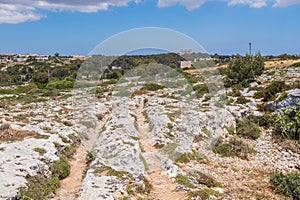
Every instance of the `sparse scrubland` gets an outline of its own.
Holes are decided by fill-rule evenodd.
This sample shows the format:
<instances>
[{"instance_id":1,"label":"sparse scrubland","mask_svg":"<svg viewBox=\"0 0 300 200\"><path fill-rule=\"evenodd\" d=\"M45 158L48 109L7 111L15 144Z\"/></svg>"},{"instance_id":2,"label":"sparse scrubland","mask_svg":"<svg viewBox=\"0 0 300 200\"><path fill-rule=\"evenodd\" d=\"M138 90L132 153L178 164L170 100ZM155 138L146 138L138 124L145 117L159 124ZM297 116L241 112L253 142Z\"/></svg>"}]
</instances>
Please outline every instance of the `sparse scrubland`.
<instances>
[{"instance_id":1,"label":"sparse scrubland","mask_svg":"<svg viewBox=\"0 0 300 200\"><path fill-rule=\"evenodd\" d=\"M283 67L265 67L265 61L270 62L271 58L258 55L235 56L227 63L228 67L212 72L194 73L195 69L191 70L176 69L177 61L185 60L176 54L148 56L124 56L117 58L110 57L107 65L95 87L91 89L92 76L98 69L90 67L91 73L77 71L84 61L76 60L69 60L63 57L53 57L43 63L30 59L25 63L9 67L0 73L0 169L0 180L7 180L7 184L0 181L0 198L33 199L59 199L64 179L73 175L71 162L81 162L87 167L78 170L83 180L74 180L82 185L80 189L64 198L93 199L269 199L300 199L300 85L299 80L300 72L299 63ZM76 112L75 116L82 120L75 120L72 93L73 86L94 94L95 112L84 111ZM142 72L135 68L142 65L150 71L156 70L154 62L170 66L171 72L164 70L168 77L159 77L152 74L146 77L139 76ZM218 86L214 81L219 73L225 84L224 93L212 93ZM94 148L85 150L84 157L78 151L79 145L89 145ZM76 77L79 73L83 81L76 83ZM102 59L106 62L103 56L95 58L97 62ZM84 118L90 114L92 118ZM86 63L93 62L87 59Z\"/></svg>"}]
</instances>

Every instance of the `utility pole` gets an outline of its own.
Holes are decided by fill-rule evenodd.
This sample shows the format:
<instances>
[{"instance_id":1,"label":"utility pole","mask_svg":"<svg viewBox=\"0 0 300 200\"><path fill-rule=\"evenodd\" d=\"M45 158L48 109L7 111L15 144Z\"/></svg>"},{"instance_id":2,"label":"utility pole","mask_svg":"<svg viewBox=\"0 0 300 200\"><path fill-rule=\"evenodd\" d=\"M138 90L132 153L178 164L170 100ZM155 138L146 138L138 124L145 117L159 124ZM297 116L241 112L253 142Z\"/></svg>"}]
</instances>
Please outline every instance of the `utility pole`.
<instances>
[{"instance_id":1,"label":"utility pole","mask_svg":"<svg viewBox=\"0 0 300 200\"><path fill-rule=\"evenodd\" d=\"M249 54L252 55L252 43L250 41L249 46Z\"/></svg>"}]
</instances>

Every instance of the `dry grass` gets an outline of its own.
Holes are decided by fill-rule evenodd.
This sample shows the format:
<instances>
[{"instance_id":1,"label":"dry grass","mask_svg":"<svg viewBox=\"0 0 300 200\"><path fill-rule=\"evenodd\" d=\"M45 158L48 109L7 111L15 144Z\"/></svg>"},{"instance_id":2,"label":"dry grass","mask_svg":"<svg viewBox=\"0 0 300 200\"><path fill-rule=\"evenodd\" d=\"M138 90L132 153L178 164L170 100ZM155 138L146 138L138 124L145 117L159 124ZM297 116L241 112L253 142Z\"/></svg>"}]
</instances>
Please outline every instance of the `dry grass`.
<instances>
[{"instance_id":1,"label":"dry grass","mask_svg":"<svg viewBox=\"0 0 300 200\"><path fill-rule=\"evenodd\" d=\"M36 133L32 131L24 130L16 130L9 128L8 129L0 130L0 142L15 141L21 141L28 137L32 137L36 135Z\"/></svg>"},{"instance_id":2,"label":"dry grass","mask_svg":"<svg viewBox=\"0 0 300 200\"><path fill-rule=\"evenodd\" d=\"M300 62L300 59L295 59L297 60L282 60L270 61L266 61L265 64L265 68L274 68L287 67L295 63Z\"/></svg>"}]
</instances>

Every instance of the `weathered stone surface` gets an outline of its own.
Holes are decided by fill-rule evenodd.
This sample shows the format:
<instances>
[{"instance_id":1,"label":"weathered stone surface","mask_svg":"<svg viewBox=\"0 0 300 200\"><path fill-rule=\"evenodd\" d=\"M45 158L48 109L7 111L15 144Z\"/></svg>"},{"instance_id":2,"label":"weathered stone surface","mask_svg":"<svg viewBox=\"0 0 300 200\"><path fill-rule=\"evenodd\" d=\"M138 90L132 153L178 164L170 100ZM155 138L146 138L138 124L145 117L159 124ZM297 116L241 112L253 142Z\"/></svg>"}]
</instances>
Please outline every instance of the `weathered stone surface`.
<instances>
[{"instance_id":1,"label":"weathered stone surface","mask_svg":"<svg viewBox=\"0 0 300 200\"><path fill-rule=\"evenodd\" d=\"M274 110L279 109L287 108L293 106L294 106L298 103L300 103L300 89L296 89L288 91L287 90L288 95L287 96L284 100L277 102L276 101L269 104L268 103L269 108Z\"/></svg>"}]
</instances>

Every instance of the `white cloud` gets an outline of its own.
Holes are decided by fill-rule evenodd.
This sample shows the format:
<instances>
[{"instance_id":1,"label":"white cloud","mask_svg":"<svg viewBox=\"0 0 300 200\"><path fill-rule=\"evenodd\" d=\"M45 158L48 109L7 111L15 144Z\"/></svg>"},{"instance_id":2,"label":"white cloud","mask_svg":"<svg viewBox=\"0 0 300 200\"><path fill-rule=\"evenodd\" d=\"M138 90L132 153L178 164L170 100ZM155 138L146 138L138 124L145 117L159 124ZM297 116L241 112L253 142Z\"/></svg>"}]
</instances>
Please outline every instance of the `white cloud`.
<instances>
[{"instance_id":1,"label":"white cloud","mask_svg":"<svg viewBox=\"0 0 300 200\"><path fill-rule=\"evenodd\" d=\"M293 5L300 4L300 0L275 0L273 7L285 7Z\"/></svg>"},{"instance_id":2,"label":"white cloud","mask_svg":"<svg viewBox=\"0 0 300 200\"><path fill-rule=\"evenodd\" d=\"M24 22L29 21L33 21L38 20L44 17L44 16L40 14L35 12L35 8L30 6L14 4L6 4L0 3L0 23L8 23L15 24Z\"/></svg>"},{"instance_id":3,"label":"white cloud","mask_svg":"<svg viewBox=\"0 0 300 200\"><path fill-rule=\"evenodd\" d=\"M241 4L244 5L248 5L252 8L260 8L265 6L267 5L266 1L268 0L232 0L228 2L228 3L229 6L233 6Z\"/></svg>"},{"instance_id":4,"label":"white cloud","mask_svg":"<svg viewBox=\"0 0 300 200\"><path fill-rule=\"evenodd\" d=\"M33 21L38 20L44 17L43 15L30 11L14 11L10 10L0 9L0 23L5 23L16 24L28 21Z\"/></svg>"},{"instance_id":5,"label":"white cloud","mask_svg":"<svg viewBox=\"0 0 300 200\"><path fill-rule=\"evenodd\" d=\"M101 10L107 10L111 6L127 6L129 2L134 2L138 3L140 0L84 0L86 1L80 0L13 0L15 1L7 0L0 0L0 23L22 23L22 22L38 20L45 16L41 14L42 10L57 11L69 11L86 12L90 13L91 12L97 12Z\"/></svg>"},{"instance_id":6,"label":"white cloud","mask_svg":"<svg viewBox=\"0 0 300 200\"><path fill-rule=\"evenodd\" d=\"M22 22L38 20L44 17L43 11L60 11L89 12L97 12L101 10L107 10L112 6L116 7L127 6L131 2L139 3L142 0L13 0L0 0L0 23L22 23ZM220 1L227 2L229 6L233 6L241 4L246 5L252 8L259 8L267 6L267 2L273 3L273 7L284 7L293 5L300 4L300 0L157 0L157 7L168 7L178 5L185 6L188 10L192 10L198 8L203 4L209 1Z\"/></svg>"},{"instance_id":7,"label":"white cloud","mask_svg":"<svg viewBox=\"0 0 300 200\"><path fill-rule=\"evenodd\" d=\"M178 4L183 6L190 10L192 10L198 8L204 3L207 1L205 0L158 0L158 7L167 7L174 6Z\"/></svg>"}]
</instances>

